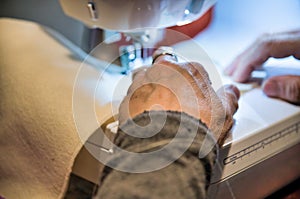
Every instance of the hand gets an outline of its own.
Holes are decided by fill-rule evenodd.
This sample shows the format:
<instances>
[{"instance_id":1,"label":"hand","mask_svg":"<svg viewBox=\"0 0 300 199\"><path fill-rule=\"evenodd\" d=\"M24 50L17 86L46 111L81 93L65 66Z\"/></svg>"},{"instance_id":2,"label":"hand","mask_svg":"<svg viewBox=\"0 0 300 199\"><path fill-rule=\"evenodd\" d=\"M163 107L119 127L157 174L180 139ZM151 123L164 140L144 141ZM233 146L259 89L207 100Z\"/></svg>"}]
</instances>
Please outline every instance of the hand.
<instances>
[{"instance_id":1,"label":"hand","mask_svg":"<svg viewBox=\"0 0 300 199\"><path fill-rule=\"evenodd\" d=\"M251 72L262 65L269 57L280 58L287 57L293 55L296 59L300 59L300 31L295 31L293 32L282 33L274 34L268 34L264 35L251 45L234 60L229 67L227 67L225 72L229 75L231 75L235 81L240 82L245 82L249 79ZM271 97L279 98L295 104L300 104L300 76L291 75L287 76L281 76L273 77L265 81L263 85L263 90L265 94Z\"/></svg>"},{"instance_id":2,"label":"hand","mask_svg":"<svg viewBox=\"0 0 300 199\"><path fill-rule=\"evenodd\" d=\"M236 111L238 107L239 90L233 86L226 86L222 88L216 93L212 87L207 73L199 63L177 63L171 55L164 55L157 58L153 66L139 72L133 76L133 82L128 91L127 95L124 99L120 107L119 114L119 120L121 124L128 119L132 118L145 111L154 110L167 110L184 112L194 117L199 119L207 125L212 131L219 144L223 143L229 131L233 124L233 115Z\"/></svg>"}]
</instances>

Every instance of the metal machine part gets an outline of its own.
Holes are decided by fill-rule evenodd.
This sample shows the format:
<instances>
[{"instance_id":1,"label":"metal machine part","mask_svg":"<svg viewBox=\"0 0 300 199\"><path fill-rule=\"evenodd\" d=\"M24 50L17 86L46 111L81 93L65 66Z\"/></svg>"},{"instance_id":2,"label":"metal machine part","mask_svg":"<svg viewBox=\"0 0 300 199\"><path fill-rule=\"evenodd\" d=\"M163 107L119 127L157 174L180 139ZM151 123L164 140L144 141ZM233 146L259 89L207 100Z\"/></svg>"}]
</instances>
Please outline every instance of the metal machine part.
<instances>
[{"instance_id":1,"label":"metal machine part","mask_svg":"<svg viewBox=\"0 0 300 199\"><path fill-rule=\"evenodd\" d=\"M120 1L116 0L112 1L100 0L79 0L75 1L71 0L60 0L60 3L65 13L69 16L84 23L86 25L92 29L86 33L87 39L84 49L89 54L99 43L104 42L105 47L109 51L111 55L100 55L104 51L96 50L91 54L95 57L107 61L118 55L119 59L116 64L121 66L123 72L125 73L141 65L148 65L151 54L147 49L152 48L162 39L164 28L176 25L183 25L191 22L197 19L205 13L210 8L215 4L216 0L190 0L178 1L175 5L173 0L132 0ZM120 37L120 32L124 33Z\"/></svg>"}]
</instances>

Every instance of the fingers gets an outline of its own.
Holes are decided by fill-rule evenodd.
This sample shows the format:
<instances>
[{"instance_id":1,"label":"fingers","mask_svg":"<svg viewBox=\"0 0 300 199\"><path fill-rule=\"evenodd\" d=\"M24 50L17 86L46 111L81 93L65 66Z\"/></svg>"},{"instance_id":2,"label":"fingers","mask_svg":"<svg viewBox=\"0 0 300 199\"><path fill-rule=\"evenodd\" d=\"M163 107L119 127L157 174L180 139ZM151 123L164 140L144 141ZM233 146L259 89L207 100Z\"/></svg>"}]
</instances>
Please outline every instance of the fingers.
<instances>
[{"instance_id":1,"label":"fingers","mask_svg":"<svg viewBox=\"0 0 300 199\"><path fill-rule=\"evenodd\" d=\"M224 110L224 112L219 120L222 124L219 123L218 132L218 141L219 145L222 145L227 137L228 137L229 130L231 129L234 122L233 117L234 113L237 111L238 107L238 100L240 96L239 90L235 86L231 85L225 85L217 91L217 95L218 95L222 103Z\"/></svg>"},{"instance_id":2,"label":"fingers","mask_svg":"<svg viewBox=\"0 0 300 199\"><path fill-rule=\"evenodd\" d=\"M153 53L153 64L161 64L166 65L172 67L176 69L177 67L177 70L179 65L180 67L180 68L184 69L193 77L194 77L198 76L199 79L199 73L202 77L201 79L202 79L210 83L208 84L212 84L211 83L209 79L209 76L207 72L201 64L195 62L183 63L179 64L177 58L172 49L173 48L167 47L161 47Z\"/></svg>"},{"instance_id":3,"label":"fingers","mask_svg":"<svg viewBox=\"0 0 300 199\"><path fill-rule=\"evenodd\" d=\"M143 67L135 70L132 75L132 83L128 90L128 94L132 93L135 90L140 87L144 84L153 83L163 84L165 80L165 79L170 79L166 83L168 86L168 82L172 82L174 80L168 78L171 76L175 76L181 74L182 70L182 69L178 63L177 64L177 59L175 55L171 50L173 48L166 47L162 47L155 51L153 55L153 63L152 67ZM172 72L170 69L168 68L172 68Z\"/></svg>"},{"instance_id":4,"label":"fingers","mask_svg":"<svg viewBox=\"0 0 300 199\"><path fill-rule=\"evenodd\" d=\"M136 77L144 75L147 70L148 67L147 66L143 66L143 67L138 68L132 71L132 80L136 79L134 78Z\"/></svg>"},{"instance_id":5,"label":"fingers","mask_svg":"<svg viewBox=\"0 0 300 199\"><path fill-rule=\"evenodd\" d=\"M152 65L153 64L158 63L166 61L173 62L177 62L177 58L172 48L171 47L163 46L159 48L153 53L152 57L153 59Z\"/></svg>"},{"instance_id":6,"label":"fingers","mask_svg":"<svg viewBox=\"0 0 300 199\"><path fill-rule=\"evenodd\" d=\"M292 55L296 58L300 59L300 31L296 31L292 32L273 34L268 34L264 35L258 39L249 47L243 52L225 69L225 73L233 77L234 80L238 82L246 82L250 78L251 72L262 65L269 57L280 58L286 57Z\"/></svg>"},{"instance_id":7,"label":"fingers","mask_svg":"<svg viewBox=\"0 0 300 199\"><path fill-rule=\"evenodd\" d=\"M288 76L276 76L269 79L265 82L263 86L263 90L267 96L268 95L270 97L279 98L286 101L296 104L300 104L300 76L286 75Z\"/></svg>"},{"instance_id":8,"label":"fingers","mask_svg":"<svg viewBox=\"0 0 300 199\"><path fill-rule=\"evenodd\" d=\"M211 82L208 74L204 67L200 64L195 62L191 62L189 63L185 63L181 65L182 68L188 71L188 72L191 76L195 78L195 79L198 83L198 85L200 88L202 84L203 86L203 80L207 85L211 85Z\"/></svg>"},{"instance_id":9,"label":"fingers","mask_svg":"<svg viewBox=\"0 0 300 199\"><path fill-rule=\"evenodd\" d=\"M190 82L192 86L194 85L200 89L202 93L207 93L209 89L208 88L211 84L208 73L207 72L201 64L194 62L177 63L177 58L172 51L168 50L165 54L159 49L154 52L153 59L154 59L153 66L154 67L159 67L164 66L169 67L173 69L178 72Z\"/></svg>"},{"instance_id":10,"label":"fingers","mask_svg":"<svg viewBox=\"0 0 300 199\"><path fill-rule=\"evenodd\" d=\"M270 36L266 35L260 38L250 46L243 52L225 69L225 73L231 76L232 76L233 80L239 82L246 82L250 78L251 72L262 65L268 58L269 57L268 50L272 44L271 45Z\"/></svg>"},{"instance_id":11,"label":"fingers","mask_svg":"<svg viewBox=\"0 0 300 199\"><path fill-rule=\"evenodd\" d=\"M217 91L217 93L218 95L221 100L226 112L226 114L233 116L233 115L236 111L238 108L238 100L240 96L240 93L237 87L233 85L226 85Z\"/></svg>"},{"instance_id":12,"label":"fingers","mask_svg":"<svg viewBox=\"0 0 300 199\"><path fill-rule=\"evenodd\" d=\"M300 31L293 31L295 32L282 33L274 35L271 39L272 45L270 49L269 50L269 56L272 57L277 58L281 58L293 55L296 58L300 59Z\"/></svg>"},{"instance_id":13,"label":"fingers","mask_svg":"<svg viewBox=\"0 0 300 199\"><path fill-rule=\"evenodd\" d=\"M135 71L132 75L132 83L129 88L127 92L127 95L131 94L132 92L142 85L145 78L146 70L147 69L140 69L142 70Z\"/></svg>"}]
</instances>

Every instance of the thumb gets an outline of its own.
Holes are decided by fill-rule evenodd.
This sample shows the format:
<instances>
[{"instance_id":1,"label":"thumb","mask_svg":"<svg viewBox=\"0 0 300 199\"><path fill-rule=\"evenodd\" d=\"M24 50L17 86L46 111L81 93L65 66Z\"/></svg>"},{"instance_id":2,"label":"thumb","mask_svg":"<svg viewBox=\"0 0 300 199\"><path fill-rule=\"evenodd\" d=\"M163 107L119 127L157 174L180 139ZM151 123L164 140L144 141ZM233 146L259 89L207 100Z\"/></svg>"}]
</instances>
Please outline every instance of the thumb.
<instances>
[{"instance_id":1,"label":"thumb","mask_svg":"<svg viewBox=\"0 0 300 199\"><path fill-rule=\"evenodd\" d=\"M263 88L264 93L270 97L279 98L294 104L300 104L300 76L291 75L288 75L284 76L276 76L269 79L264 83Z\"/></svg>"}]
</instances>

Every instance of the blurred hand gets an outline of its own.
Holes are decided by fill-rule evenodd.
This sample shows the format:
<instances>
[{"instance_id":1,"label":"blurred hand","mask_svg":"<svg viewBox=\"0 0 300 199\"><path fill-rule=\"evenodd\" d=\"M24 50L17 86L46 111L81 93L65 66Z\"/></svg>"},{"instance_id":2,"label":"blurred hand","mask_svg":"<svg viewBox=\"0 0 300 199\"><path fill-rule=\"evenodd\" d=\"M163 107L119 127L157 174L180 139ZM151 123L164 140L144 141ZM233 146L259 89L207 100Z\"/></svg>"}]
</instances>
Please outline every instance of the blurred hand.
<instances>
[{"instance_id":1,"label":"blurred hand","mask_svg":"<svg viewBox=\"0 0 300 199\"><path fill-rule=\"evenodd\" d=\"M266 34L259 38L243 52L227 67L225 71L227 74L232 76L235 81L240 82L245 82L250 78L251 72L262 65L269 57L280 58L287 57L293 55L296 59L300 59L300 31L293 31L295 32L290 32L274 34ZM295 104L300 104L300 76L290 75L288 76L281 76L273 77L265 81L263 85L263 90L268 96L282 99Z\"/></svg>"},{"instance_id":2,"label":"blurred hand","mask_svg":"<svg viewBox=\"0 0 300 199\"><path fill-rule=\"evenodd\" d=\"M219 144L223 143L229 131L233 124L233 115L236 111L238 107L239 90L233 86L226 86L222 88L216 93L213 89L207 73L199 63L177 63L171 55L163 55L158 57L152 67L140 71L133 76L133 82L128 91L128 93L121 104L119 112L119 120L121 124L128 119L132 118L145 111L156 110L166 110L184 112L204 122L212 131Z\"/></svg>"}]
</instances>

